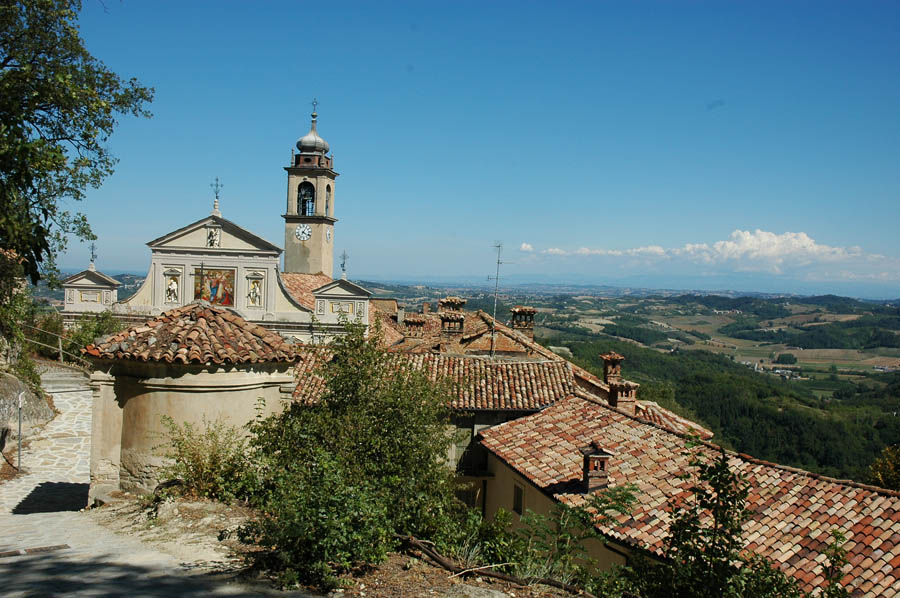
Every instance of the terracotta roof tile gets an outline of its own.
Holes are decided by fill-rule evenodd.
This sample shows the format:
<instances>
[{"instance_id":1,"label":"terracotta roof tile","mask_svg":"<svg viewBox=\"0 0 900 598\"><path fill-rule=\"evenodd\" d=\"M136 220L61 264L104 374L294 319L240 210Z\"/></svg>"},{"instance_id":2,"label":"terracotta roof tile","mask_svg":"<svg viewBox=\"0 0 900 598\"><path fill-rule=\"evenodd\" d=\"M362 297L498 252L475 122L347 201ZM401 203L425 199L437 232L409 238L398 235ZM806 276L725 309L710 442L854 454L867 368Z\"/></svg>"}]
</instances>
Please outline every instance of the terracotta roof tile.
<instances>
[{"instance_id":1,"label":"terracotta roof tile","mask_svg":"<svg viewBox=\"0 0 900 598\"><path fill-rule=\"evenodd\" d=\"M303 306L311 310L315 308L315 301L312 291L329 283L334 281L332 278L324 274L287 273L283 272L279 274L285 289L289 292L293 299Z\"/></svg>"},{"instance_id":2,"label":"terracotta roof tile","mask_svg":"<svg viewBox=\"0 0 900 598\"><path fill-rule=\"evenodd\" d=\"M98 359L115 359L205 364L240 364L293 361L295 357L294 347L282 337L260 326L250 323L229 310L200 302L167 311L147 322L107 337L99 343L89 345L81 350L84 355Z\"/></svg>"},{"instance_id":3,"label":"terracotta roof tile","mask_svg":"<svg viewBox=\"0 0 900 598\"><path fill-rule=\"evenodd\" d=\"M565 361L517 362L496 362L474 357L443 355L427 353L423 354L392 354L391 358L398 362L404 362L413 368L426 372L431 380L444 380L450 383L454 397L451 402L451 408L460 410L536 411L571 394L575 389L575 383L570 369ZM324 381L318 373L318 368L324 360L330 359L330 353L320 348L304 348L298 352L299 357L295 371L296 387L293 398L302 402L315 402L324 390Z\"/></svg>"},{"instance_id":4,"label":"terracotta roof tile","mask_svg":"<svg viewBox=\"0 0 900 598\"><path fill-rule=\"evenodd\" d=\"M620 526L601 529L605 534L624 543L636 545L661 555L669 523L668 499L686 495L692 481L678 478L679 473L690 470L684 437L594 401L573 395L535 414L482 431L483 445L547 494L568 504L581 504L585 495L573 490L582 477L582 456L578 449L596 440L615 453L608 466L611 484L636 483L640 490L632 516L619 516ZM822 553L832 529L841 529L849 536L846 546L851 564L845 581L854 595L900 596L893 574L900 566L900 494L764 462L745 455L729 454L729 466L743 474L752 486L747 505L754 513L743 529L746 547L774 561L785 572L797 578L808 592L821 586ZM702 442L697 449L714 457L718 447Z\"/></svg>"}]
</instances>

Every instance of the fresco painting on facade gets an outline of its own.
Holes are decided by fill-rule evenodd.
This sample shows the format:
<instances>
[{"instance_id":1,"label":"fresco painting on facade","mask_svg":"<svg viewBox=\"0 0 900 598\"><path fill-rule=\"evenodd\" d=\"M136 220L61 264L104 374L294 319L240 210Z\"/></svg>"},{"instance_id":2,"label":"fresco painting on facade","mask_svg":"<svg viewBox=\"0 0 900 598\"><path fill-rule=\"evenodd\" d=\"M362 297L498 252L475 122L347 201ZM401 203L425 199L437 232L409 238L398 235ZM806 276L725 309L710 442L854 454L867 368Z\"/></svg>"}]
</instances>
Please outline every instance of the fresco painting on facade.
<instances>
[{"instance_id":1,"label":"fresco painting on facade","mask_svg":"<svg viewBox=\"0 0 900 598\"><path fill-rule=\"evenodd\" d=\"M204 269L196 268L194 274L194 300L203 299L215 305L233 306L234 291L235 269Z\"/></svg>"}]
</instances>

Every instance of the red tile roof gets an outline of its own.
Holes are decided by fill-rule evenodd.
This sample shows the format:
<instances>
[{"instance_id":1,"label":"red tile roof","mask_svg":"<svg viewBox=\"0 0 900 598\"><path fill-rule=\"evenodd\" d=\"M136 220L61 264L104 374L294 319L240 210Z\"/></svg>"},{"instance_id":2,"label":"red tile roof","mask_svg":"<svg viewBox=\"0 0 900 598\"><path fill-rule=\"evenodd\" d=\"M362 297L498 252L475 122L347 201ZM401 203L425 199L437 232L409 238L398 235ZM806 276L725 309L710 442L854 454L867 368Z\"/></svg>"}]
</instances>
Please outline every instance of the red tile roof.
<instances>
[{"instance_id":1,"label":"red tile roof","mask_svg":"<svg viewBox=\"0 0 900 598\"><path fill-rule=\"evenodd\" d=\"M633 513L619 517L620 526L599 528L611 538L661 555L669 524L668 498L686 493L693 482L678 476L691 469L685 450L686 438L584 397L571 396L533 415L498 425L482 432L482 445L552 498L570 504L581 504L582 456L579 450L594 441L615 455L608 463L610 485L636 484L639 491ZM900 596L900 493L831 478L758 460L746 455L729 453L729 465L746 477L751 486L747 504L755 513L743 528L746 548L762 555L799 580L807 592L822 586L822 553L833 529L842 530L848 537L847 547L850 561L843 580L854 596ZM703 442L697 449L714 457L717 447Z\"/></svg>"},{"instance_id":2,"label":"red tile roof","mask_svg":"<svg viewBox=\"0 0 900 598\"><path fill-rule=\"evenodd\" d=\"M82 351L84 355L99 359L117 359L189 364L245 364L269 362L289 362L295 359L294 347L281 336L262 327L248 322L229 310L201 302L188 305L170 310L142 324L109 336L100 343L87 345Z\"/></svg>"},{"instance_id":3,"label":"red tile roof","mask_svg":"<svg viewBox=\"0 0 900 598\"><path fill-rule=\"evenodd\" d=\"M315 308L315 301L312 291L333 281L331 277L321 273L317 274L287 273L282 272L280 275L283 285L294 299L301 305L311 310Z\"/></svg>"},{"instance_id":4,"label":"red tile roof","mask_svg":"<svg viewBox=\"0 0 900 598\"><path fill-rule=\"evenodd\" d=\"M462 411L488 410L501 411L536 411L576 391L576 384L569 364L564 361L498 362L476 357L429 354L391 354L391 359L398 363L405 363L414 369L425 371L431 381L442 380L450 383L453 396L451 408ZM324 360L330 359L330 352L320 348L305 348L300 351L295 371L296 386L293 398L305 403L317 401L326 387L318 369Z\"/></svg>"}]
</instances>

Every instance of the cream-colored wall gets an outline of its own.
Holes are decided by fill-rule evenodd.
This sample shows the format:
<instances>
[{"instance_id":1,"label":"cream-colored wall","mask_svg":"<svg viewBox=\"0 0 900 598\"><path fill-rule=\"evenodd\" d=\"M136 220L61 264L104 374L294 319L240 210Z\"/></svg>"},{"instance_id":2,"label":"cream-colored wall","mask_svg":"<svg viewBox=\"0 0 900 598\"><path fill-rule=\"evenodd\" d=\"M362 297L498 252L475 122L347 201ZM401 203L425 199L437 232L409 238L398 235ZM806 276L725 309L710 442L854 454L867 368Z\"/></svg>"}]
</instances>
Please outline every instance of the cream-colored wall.
<instances>
[{"instance_id":1,"label":"cream-colored wall","mask_svg":"<svg viewBox=\"0 0 900 598\"><path fill-rule=\"evenodd\" d=\"M492 473L493 477L488 478L484 497L486 517L492 518L500 508L513 513L514 486L518 485L524 489L523 504L523 513L529 509L538 514L549 515L553 508L555 501L539 490L528 481L492 454L488 454L488 471ZM585 546L589 555L597 564L598 569L605 570L615 565L627 565L627 558L621 554L630 552L619 545L615 545L615 550L609 545L591 539ZM519 516L513 514L513 526L519 526Z\"/></svg>"},{"instance_id":2,"label":"cream-colored wall","mask_svg":"<svg viewBox=\"0 0 900 598\"><path fill-rule=\"evenodd\" d=\"M289 402L294 383L290 364L268 364L250 367L210 367L118 361L111 365L105 364L91 376L95 387L92 429L91 478L91 496L114 487L135 492L151 491L158 481L158 468L164 464L160 447L167 437L161 416L168 415L178 424L186 422L202 427L208 422L220 420L226 424L241 427L256 417L258 405L262 407L262 414L267 415L280 410Z\"/></svg>"},{"instance_id":3,"label":"cream-colored wall","mask_svg":"<svg viewBox=\"0 0 900 598\"><path fill-rule=\"evenodd\" d=\"M207 235L208 227L204 226L184 234L168 241L160 245L160 247L173 248L207 248ZM257 247L235 236L230 234L225 229L220 229L220 241L218 249L245 250L250 250L257 251Z\"/></svg>"},{"instance_id":4,"label":"cream-colored wall","mask_svg":"<svg viewBox=\"0 0 900 598\"><path fill-rule=\"evenodd\" d=\"M63 284L64 294L64 311L85 312L100 312L108 310L117 300L117 287L112 284L91 279L88 274L70 283ZM97 301L84 301L85 295L96 295Z\"/></svg>"}]
</instances>

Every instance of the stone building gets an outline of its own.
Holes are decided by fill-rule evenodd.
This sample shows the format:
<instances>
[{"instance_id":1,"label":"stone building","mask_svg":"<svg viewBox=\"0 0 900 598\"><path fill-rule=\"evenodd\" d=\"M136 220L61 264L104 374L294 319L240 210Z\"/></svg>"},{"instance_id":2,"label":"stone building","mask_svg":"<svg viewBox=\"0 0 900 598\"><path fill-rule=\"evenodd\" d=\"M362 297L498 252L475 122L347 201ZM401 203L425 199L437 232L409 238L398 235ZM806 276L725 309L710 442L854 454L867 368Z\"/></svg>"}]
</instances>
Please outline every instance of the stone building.
<instances>
[{"instance_id":1,"label":"stone building","mask_svg":"<svg viewBox=\"0 0 900 598\"><path fill-rule=\"evenodd\" d=\"M528 510L548 515L556 502L578 507L589 495L605 488L633 484L637 487L636 502L628 515L619 515L615 525L596 524L606 542L589 541L585 548L602 568L628 563L636 554L662 560L670 521L670 499L687 496L696 480L683 474L691 472L691 450L715 460L721 448L703 441L688 452L688 443L697 439L606 403L578 391L539 412L483 430L481 443L488 452L484 502L486 516L492 516L501 508L519 515ZM852 596L891 597L900 595L900 493L770 463L743 454L727 453L729 468L749 481L747 505L752 514L743 527L744 549L764 557L796 580L804 591L823 596L827 584L823 568L832 530L841 530L847 537L847 564L842 582Z\"/></svg>"},{"instance_id":2,"label":"stone building","mask_svg":"<svg viewBox=\"0 0 900 598\"><path fill-rule=\"evenodd\" d=\"M96 270L94 262L92 261L87 269L68 277L61 282L64 290L64 311L81 314L102 312L111 309L118 299L117 292L120 282Z\"/></svg>"},{"instance_id":3,"label":"stone building","mask_svg":"<svg viewBox=\"0 0 900 598\"><path fill-rule=\"evenodd\" d=\"M253 419L261 406L263 415L281 410L293 392L294 347L281 336L246 320L227 308L199 302L169 310L152 319L86 347L82 354L92 362L91 386L93 390L90 483L90 500L117 489L139 492L151 491L158 482L158 468L165 463L157 448L166 436L161 417L169 416L178 424L186 422L203 428L207 422L221 421L229 425L241 426Z\"/></svg>"},{"instance_id":4,"label":"stone building","mask_svg":"<svg viewBox=\"0 0 900 598\"><path fill-rule=\"evenodd\" d=\"M603 380L533 341L533 309L517 305L511 315L514 328L495 320L483 311L464 311L465 300L458 297L447 297L438 302L438 310L423 309L423 313L406 313L394 301L376 300L373 316L381 321L384 345L397 361L426 372L431 379L448 381L453 391L450 405L456 442L447 458L464 484L459 496L473 506L484 505L485 488L489 477L487 454L475 441L479 433L499 424L542 412L550 406L575 394L587 396L679 433L691 433L707 439L713 437L710 431L651 402L637 401L637 384L621 379L621 356L609 353L603 358L609 360ZM316 374L317 363L328 358L328 353L301 349L295 372L295 400L313 403L323 390L324 383Z\"/></svg>"},{"instance_id":5,"label":"stone building","mask_svg":"<svg viewBox=\"0 0 900 598\"><path fill-rule=\"evenodd\" d=\"M69 321L87 311L111 310L115 316L130 323L137 323L170 309L201 300L233 310L244 318L302 342L320 342L342 331L341 320L345 318L368 324L371 292L343 278L332 279L335 214L335 173L328 143L316 132L317 113L312 113L311 131L298 140L290 165L286 167L288 184L284 250L223 217L216 199L210 215L148 242L151 253L151 265L143 284L133 296L117 302L109 290L91 290L101 284L118 285L117 281L91 269L69 278L63 283L67 299L64 310ZM284 256L284 272L279 269L282 252Z\"/></svg>"}]
</instances>

